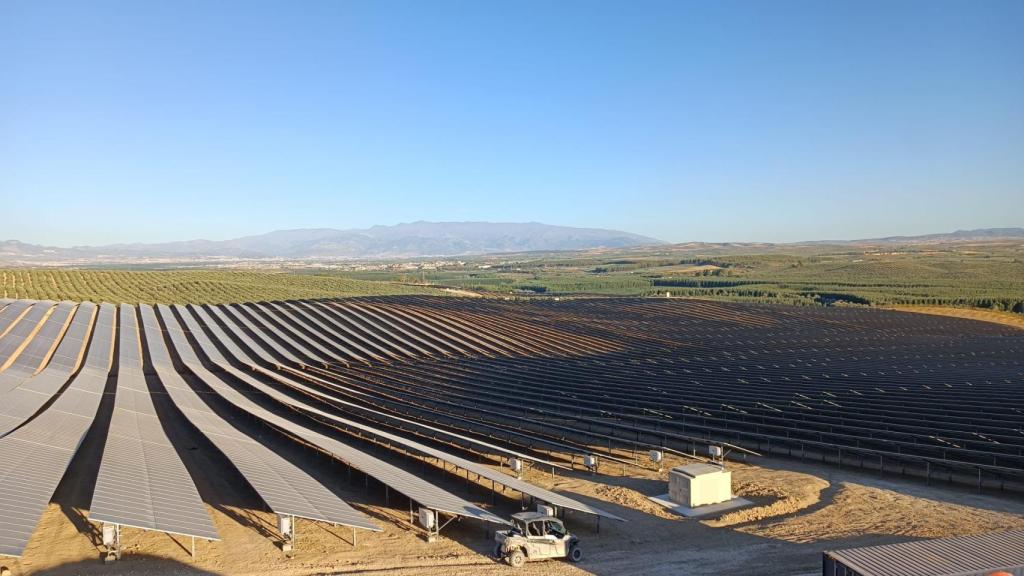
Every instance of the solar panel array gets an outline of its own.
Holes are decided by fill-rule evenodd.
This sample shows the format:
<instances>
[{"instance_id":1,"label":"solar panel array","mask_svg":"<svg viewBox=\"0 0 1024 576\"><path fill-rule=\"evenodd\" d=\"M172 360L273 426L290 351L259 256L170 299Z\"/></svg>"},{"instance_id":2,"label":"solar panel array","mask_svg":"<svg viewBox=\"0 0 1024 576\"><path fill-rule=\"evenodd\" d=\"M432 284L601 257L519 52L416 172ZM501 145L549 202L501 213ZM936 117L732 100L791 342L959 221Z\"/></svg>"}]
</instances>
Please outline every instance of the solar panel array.
<instances>
[{"instance_id":1,"label":"solar panel array","mask_svg":"<svg viewBox=\"0 0 1024 576\"><path fill-rule=\"evenodd\" d=\"M216 540L217 533L192 479L162 427L145 377L135 307L121 305L119 317L119 356L114 407L88 518L93 521Z\"/></svg>"},{"instance_id":2,"label":"solar panel array","mask_svg":"<svg viewBox=\"0 0 1024 576\"><path fill-rule=\"evenodd\" d=\"M26 339L25 344L7 370L0 374L0 391L10 390L40 370L47 362L50 356L64 332L76 307L74 303L68 302L63 302L49 310L48 314L33 337Z\"/></svg>"},{"instance_id":3,"label":"solar panel array","mask_svg":"<svg viewBox=\"0 0 1024 576\"><path fill-rule=\"evenodd\" d=\"M838 570L844 566L862 576L948 576L985 574L993 576L1000 574L1017 573L1024 568L1024 530L918 541L824 552L824 574L831 576L846 572Z\"/></svg>"},{"instance_id":4,"label":"solar panel array","mask_svg":"<svg viewBox=\"0 0 1024 576\"><path fill-rule=\"evenodd\" d=\"M54 303L50 301L44 301L33 304L9 329L0 339L0 374L17 363L22 351L30 344L38 331L42 329L44 322L52 311ZM23 358L17 366L19 370L16 378L24 374L28 360ZM34 371L34 366L28 372Z\"/></svg>"},{"instance_id":5,"label":"solar panel array","mask_svg":"<svg viewBox=\"0 0 1024 576\"><path fill-rule=\"evenodd\" d=\"M284 418L264 408L241 393L211 375L203 380L212 390L239 409L279 429L286 431L374 478L428 508L458 516L464 516L501 524L508 523L504 519L415 475L375 457L340 440L319 433L307 427ZM212 353L213 349L207 348L207 353Z\"/></svg>"},{"instance_id":6,"label":"solar panel array","mask_svg":"<svg viewBox=\"0 0 1024 576\"><path fill-rule=\"evenodd\" d=\"M20 300L8 303L0 313L0 338L4 337L7 333L14 325L26 312L34 303L33 301Z\"/></svg>"},{"instance_id":7,"label":"solar panel array","mask_svg":"<svg viewBox=\"0 0 1024 576\"><path fill-rule=\"evenodd\" d=\"M150 357L160 379L172 400L190 422L206 436L232 463L273 511L279 514L329 522L376 531L378 527L306 473L265 446L249 437L212 411L175 370L154 312L150 306L141 305L140 309L146 333ZM173 346L180 353L186 368L205 380L212 377L193 354L184 335L173 316L164 315L167 331Z\"/></svg>"},{"instance_id":8,"label":"solar panel array","mask_svg":"<svg viewBox=\"0 0 1024 576\"><path fill-rule=\"evenodd\" d=\"M99 309L83 367L56 401L28 423L0 440L0 459L5 463L0 478L0 555L20 556L55 490L93 421L103 393L111 366L114 343L115 307L104 303ZM95 309L95 305L83 302L78 310Z\"/></svg>"},{"instance_id":9,"label":"solar panel array","mask_svg":"<svg viewBox=\"0 0 1024 576\"><path fill-rule=\"evenodd\" d=\"M379 437L404 448L414 450L429 457L438 459L518 491L562 507L598 515L604 517L621 520L618 516L581 502L538 487L488 467L395 434L342 417L282 393L252 377L233 368L217 351L210 340L198 330L198 325L193 323L190 327L195 326L192 332L197 335L200 345L215 364L234 375L237 379L246 383L255 390L282 404L321 418L333 424L337 424L349 429ZM457 506L440 502L432 503L428 500L430 492L421 491L405 494L434 509L448 511L469 510L475 507L466 502ZM376 476L392 486L395 472L383 470ZM252 363L238 348L234 347L236 358L246 363ZM288 383L288 377L281 376L274 378L279 382ZM379 463L374 463L374 467L366 470L368 473L381 467ZM410 478L404 481L406 485L413 485L414 481ZM451 500L452 496L447 496L445 500ZM351 455L351 449L345 453Z\"/></svg>"},{"instance_id":10,"label":"solar panel array","mask_svg":"<svg viewBox=\"0 0 1024 576\"><path fill-rule=\"evenodd\" d=\"M104 305L0 300L0 462L0 554L19 555L96 414L105 388L115 395L89 518L93 521L214 539L217 534L193 480L164 429L180 422L207 438L274 512L376 531L379 527L317 480L310 469L277 453L260 435L267 427L278 441L292 439L359 470L420 506L444 513L500 524L506 520L449 481L460 478L598 517L620 519L605 510L526 482L495 466L512 457L551 469L575 467L585 454L628 467L645 465L636 455L648 447L689 453L723 443L735 457L751 451L1024 490L1024 331L979 322L863 309L834 310L690 301L623 299L521 302L420 297L400 297L204 306L120 306ZM407 454L446 473L444 485L409 470ZM115 334L119 340L115 376L109 383ZM154 404L153 392L167 398Z\"/></svg>"},{"instance_id":11,"label":"solar panel array","mask_svg":"<svg viewBox=\"0 0 1024 576\"><path fill-rule=\"evenodd\" d=\"M1024 456L1021 331L1012 328L964 320L864 309L825 310L688 301L642 300L588 300L508 305L491 301L408 298L359 300L359 306L396 317L421 317L419 337L443 344L443 332L428 329L427 317L471 330L501 333L520 341L486 357L465 351L463 359L426 359L399 365L352 366L335 379L349 389L374 396L378 406L423 418L434 412L436 421L493 434L515 436L527 429L531 438L517 436L520 447L536 442L562 443L571 438L582 447L609 442L612 446L661 445L688 452L709 442L724 442L755 451L973 483L1020 487ZM558 331L562 349L575 346L576 354L539 356L522 346L523 336L549 347L551 331Z\"/></svg>"},{"instance_id":12,"label":"solar panel array","mask_svg":"<svg viewBox=\"0 0 1024 576\"><path fill-rule=\"evenodd\" d=\"M84 353L86 340L91 332L96 309L94 304L84 303L79 306L61 304L19 358L30 359L20 375L14 366L0 375L0 426L0 436L6 435L31 417L63 387L77 369ZM42 370L33 375L30 370L47 362Z\"/></svg>"}]
</instances>

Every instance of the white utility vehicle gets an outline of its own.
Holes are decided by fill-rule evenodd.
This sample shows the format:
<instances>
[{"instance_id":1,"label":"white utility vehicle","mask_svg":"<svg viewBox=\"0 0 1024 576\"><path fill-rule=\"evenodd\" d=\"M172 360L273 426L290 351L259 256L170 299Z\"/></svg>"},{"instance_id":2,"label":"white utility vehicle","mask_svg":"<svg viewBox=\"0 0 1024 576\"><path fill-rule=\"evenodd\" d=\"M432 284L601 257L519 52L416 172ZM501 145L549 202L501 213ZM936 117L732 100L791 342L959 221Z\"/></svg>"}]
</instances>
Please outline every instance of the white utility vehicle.
<instances>
[{"instance_id":1,"label":"white utility vehicle","mask_svg":"<svg viewBox=\"0 0 1024 576\"><path fill-rule=\"evenodd\" d=\"M559 558L567 558L574 563L582 560L582 551L577 537L567 532L561 520L552 516L537 512L523 512L512 515L513 528L496 532L494 554L496 558L503 559L513 567L520 567L528 560Z\"/></svg>"}]
</instances>

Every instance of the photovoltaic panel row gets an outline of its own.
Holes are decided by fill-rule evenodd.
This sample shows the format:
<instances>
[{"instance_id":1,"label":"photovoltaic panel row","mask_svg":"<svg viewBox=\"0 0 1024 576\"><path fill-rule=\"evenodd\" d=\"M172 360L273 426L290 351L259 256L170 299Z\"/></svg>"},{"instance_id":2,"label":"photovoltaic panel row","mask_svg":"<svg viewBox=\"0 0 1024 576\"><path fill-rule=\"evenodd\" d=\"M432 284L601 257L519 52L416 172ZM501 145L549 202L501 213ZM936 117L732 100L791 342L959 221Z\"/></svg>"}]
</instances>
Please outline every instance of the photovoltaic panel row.
<instances>
[{"instance_id":1,"label":"photovoltaic panel row","mask_svg":"<svg viewBox=\"0 0 1024 576\"><path fill-rule=\"evenodd\" d=\"M46 410L14 432L0 439L0 460L5 464L0 473L0 554L14 556L21 555L60 481L92 423L103 394L111 364L113 350L116 308L109 304L101 304L84 365L67 388ZM78 310L95 305L83 303Z\"/></svg>"},{"instance_id":2,"label":"photovoltaic panel row","mask_svg":"<svg viewBox=\"0 0 1024 576\"><path fill-rule=\"evenodd\" d=\"M280 365L282 361L276 358L282 358L286 362L290 362L296 365L304 365L304 361L300 359L275 341L269 338L264 332L245 316L238 314L229 313L229 307L213 306L209 306L208 309L220 318L236 322L246 330L248 334L251 334L253 339L257 339L268 347L276 356L266 355L267 360L276 365Z\"/></svg>"},{"instance_id":3,"label":"photovoltaic panel row","mask_svg":"<svg viewBox=\"0 0 1024 576\"><path fill-rule=\"evenodd\" d=\"M89 516L89 520L216 540L216 531L191 477L165 433L156 412L144 374L135 307L127 305L120 305L119 360L114 407Z\"/></svg>"},{"instance_id":4,"label":"photovoltaic panel row","mask_svg":"<svg viewBox=\"0 0 1024 576\"><path fill-rule=\"evenodd\" d=\"M231 371L251 387L280 403L335 424L361 431L386 440L389 444L401 446L420 453L449 463L512 489L560 507L583 512L621 521L622 518L608 512L576 500L531 484L494 469L386 431L326 412L305 402L292 398L261 382L232 368L216 350L212 350L208 355L216 363L227 370ZM205 337L193 332L203 351L211 350L213 344Z\"/></svg>"},{"instance_id":5,"label":"photovoltaic panel row","mask_svg":"<svg viewBox=\"0 0 1024 576\"><path fill-rule=\"evenodd\" d=\"M394 358L414 358L418 356L430 357L434 354L402 336L398 331L382 322L374 319L368 315L352 310L342 313L338 310L328 308L323 302L313 301L294 301L286 303L295 308L304 310L309 313L325 319L336 326L340 327L344 325L356 327L365 334L372 334L382 345L395 352L388 355Z\"/></svg>"},{"instance_id":6,"label":"photovoltaic panel row","mask_svg":"<svg viewBox=\"0 0 1024 576\"><path fill-rule=\"evenodd\" d=\"M364 324L386 337L389 342L398 342L406 348L403 352L410 356L417 356L408 350L414 350L418 353L428 358L437 355L442 357L451 356L450 352L429 342L416 341L419 340L403 328L400 324L370 310L362 308L351 303L331 302L321 302L317 301L305 303L323 313Z\"/></svg>"},{"instance_id":7,"label":"photovoltaic panel row","mask_svg":"<svg viewBox=\"0 0 1024 576\"><path fill-rule=\"evenodd\" d=\"M7 369L15 362L20 353L29 343L37 331L41 329L43 322L53 308L54 302L50 301L43 301L33 304L23 316L0 339L0 371Z\"/></svg>"},{"instance_id":8,"label":"photovoltaic panel row","mask_svg":"<svg viewBox=\"0 0 1024 576\"><path fill-rule=\"evenodd\" d=\"M379 361L398 360L415 357L413 353L403 347L400 342L392 338L384 338L380 332L376 333L367 329L367 325L339 315L328 314L323 308L311 306L304 302L277 302L276 305L284 309L294 310L296 314L307 319L324 330L325 338L335 343L342 342L360 351L368 358Z\"/></svg>"},{"instance_id":9,"label":"photovoltaic panel row","mask_svg":"<svg viewBox=\"0 0 1024 576\"><path fill-rule=\"evenodd\" d=\"M0 313L0 339L4 336L26 312L34 302L26 300L17 300L9 303Z\"/></svg>"},{"instance_id":10,"label":"photovoltaic panel row","mask_svg":"<svg viewBox=\"0 0 1024 576\"><path fill-rule=\"evenodd\" d=\"M245 305L264 321L264 326L268 327L276 336L291 343L300 342L298 350L307 357L315 358L309 354L315 354L317 358L326 358L325 364L334 364L349 365L348 360L316 340L293 327L294 319L278 310L274 309L269 304L255 303L254 304ZM359 361L366 362L361 359Z\"/></svg>"},{"instance_id":11,"label":"photovoltaic panel row","mask_svg":"<svg viewBox=\"0 0 1024 576\"><path fill-rule=\"evenodd\" d=\"M292 331L280 327L272 322L263 306L259 304L242 304L227 306L233 311L239 312L236 317L240 317L247 314L255 323L255 327L270 336L285 343L290 349L295 351L308 360L321 365L327 366L333 363L344 363L342 359L326 350L320 345L309 339L296 334Z\"/></svg>"},{"instance_id":12,"label":"photovoltaic panel row","mask_svg":"<svg viewBox=\"0 0 1024 576\"><path fill-rule=\"evenodd\" d=\"M279 372L266 369L250 356L250 352L242 351L202 307L192 307L188 309L179 305L175 305L187 328L195 337L204 353L217 365L248 384L253 378L247 373L236 369L219 352L211 340L207 338L199 322L208 330L215 341L226 350L235 361L284 385L309 396L370 415L376 418L383 418L400 425L415 427L432 436L440 435L478 448L550 467L563 467L562 465L486 442L445 429L437 427L421 422L399 417L339 399L307 385ZM254 353L264 352L233 325L233 333ZM275 363L265 360L270 366ZM225 325L230 325L230 321L225 321Z\"/></svg>"},{"instance_id":13,"label":"photovoltaic panel row","mask_svg":"<svg viewBox=\"0 0 1024 576\"><path fill-rule=\"evenodd\" d=\"M294 322L300 318L304 322L314 325L319 333L330 340L335 347L347 356L348 360L366 363L368 357L380 361L386 361L382 357L371 351L338 330L303 310L292 306L286 306L276 302L271 302L265 305L264 309L273 314L286 318Z\"/></svg>"},{"instance_id":14,"label":"photovoltaic panel row","mask_svg":"<svg viewBox=\"0 0 1024 576\"><path fill-rule=\"evenodd\" d=\"M425 507L452 515L469 517L506 525L507 521L402 469L383 461L341 441L331 438L295 423L263 408L200 366L193 369L207 385L226 400L238 408L273 426L305 441L398 491Z\"/></svg>"},{"instance_id":15,"label":"photovoltaic panel row","mask_svg":"<svg viewBox=\"0 0 1024 576\"><path fill-rule=\"evenodd\" d=\"M1013 393L1021 384L1022 339L1003 328L966 321L926 318L881 311L795 309L716 304L708 315L701 312L687 321L687 342L680 342L678 319L704 303L617 300L614 310L608 301L595 300L582 303L546 304L543 308L558 310L558 321L589 331L591 326L622 335L623 353L572 364L542 358L435 365L409 381L409 390L450 400L460 387L463 397L493 396L492 409L501 410L510 390L532 406L544 403L549 414L618 414L624 420L742 443L752 448L801 454L805 446L847 462L913 461L923 477L926 471L923 455L934 465L974 468L976 480L980 469L1000 475L1021 464L1017 448L1020 408ZM372 387L383 371L405 379L408 371L379 366L369 373ZM750 310L760 311L757 322L747 322ZM626 427L622 433L626 440L636 432ZM437 386L425 387L416 383L436 380ZM532 313L539 305L516 307ZM742 317L729 327L730 315ZM712 335L721 326L722 337Z\"/></svg>"},{"instance_id":16,"label":"photovoltaic panel row","mask_svg":"<svg viewBox=\"0 0 1024 576\"><path fill-rule=\"evenodd\" d=\"M36 374L25 379L14 388L0 393L0 437L5 436L32 416L64 386L78 367L84 354L86 341L91 331L97 305L86 302L78 306L75 313L45 368ZM50 327L50 322L60 321L56 317L62 312L58 309L51 317L43 331L39 333L33 341L34 345L47 338L43 333ZM14 366L0 376L11 374L16 370ZM22 356L35 353L26 349ZM53 345L48 343L47 348Z\"/></svg>"},{"instance_id":17,"label":"photovoltaic panel row","mask_svg":"<svg viewBox=\"0 0 1024 576\"><path fill-rule=\"evenodd\" d=\"M435 347L446 355L470 356L476 353L484 355L481 351L471 344L456 336L449 338L439 336L418 318L400 313L398 307L382 307L370 302L359 302L357 307L366 313L383 319L385 318L409 337L423 344Z\"/></svg>"},{"instance_id":18,"label":"photovoltaic panel row","mask_svg":"<svg viewBox=\"0 0 1024 576\"><path fill-rule=\"evenodd\" d=\"M62 302L54 308L41 327L27 343L7 370L0 374L0 393L9 391L19 386L39 371L50 356L66 328L75 309L75 303Z\"/></svg>"},{"instance_id":19,"label":"photovoltaic panel row","mask_svg":"<svg viewBox=\"0 0 1024 576\"><path fill-rule=\"evenodd\" d=\"M147 341L154 367L170 397L182 412L229 460L275 513L340 524L379 532L378 527L306 473L262 444L254 440L212 411L175 370L159 324L152 308L146 305L139 306ZM177 322L165 307L161 309L170 339L186 366L195 371L199 361L191 355L191 349Z\"/></svg>"},{"instance_id":20,"label":"photovoltaic panel row","mask_svg":"<svg viewBox=\"0 0 1024 576\"><path fill-rule=\"evenodd\" d=\"M227 370L236 372L236 376L267 396L288 406L348 428L369 433L393 443L452 464L515 490L562 507L622 521L620 517L578 501L533 485L493 469L389 432L328 413L307 403L292 398L244 374L238 374L216 350L211 350L212 342L199 332L192 332L200 345L216 363Z\"/></svg>"}]
</instances>

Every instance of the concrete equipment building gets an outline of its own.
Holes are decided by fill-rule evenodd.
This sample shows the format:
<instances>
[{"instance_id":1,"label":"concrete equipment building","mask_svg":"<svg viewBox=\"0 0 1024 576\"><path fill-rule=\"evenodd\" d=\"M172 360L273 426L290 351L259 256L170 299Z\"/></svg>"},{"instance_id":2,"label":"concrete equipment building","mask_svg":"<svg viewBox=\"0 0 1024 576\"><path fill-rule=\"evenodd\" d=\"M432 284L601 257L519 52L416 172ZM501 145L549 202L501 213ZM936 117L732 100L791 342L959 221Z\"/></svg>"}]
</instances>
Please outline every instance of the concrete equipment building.
<instances>
[{"instance_id":1,"label":"concrete equipment building","mask_svg":"<svg viewBox=\"0 0 1024 576\"><path fill-rule=\"evenodd\" d=\"M732 499L731 482L731 472L718 465L702 463L695 463L673 468L669 475L669 496L672 501L689 508L725 502Z\"/></svg>"}]
</instances>

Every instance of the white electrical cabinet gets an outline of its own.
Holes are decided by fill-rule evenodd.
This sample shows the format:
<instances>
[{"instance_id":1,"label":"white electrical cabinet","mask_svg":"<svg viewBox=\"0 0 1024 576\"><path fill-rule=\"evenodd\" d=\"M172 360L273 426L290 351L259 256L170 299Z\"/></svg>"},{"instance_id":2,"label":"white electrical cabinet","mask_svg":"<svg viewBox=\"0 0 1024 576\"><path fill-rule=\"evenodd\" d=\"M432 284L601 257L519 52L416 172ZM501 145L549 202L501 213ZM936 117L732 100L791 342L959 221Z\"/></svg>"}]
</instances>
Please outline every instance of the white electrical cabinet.
<instances>
[{"instance_id":1,"label":"white electrical cabinet","mask_svg":"<svg viewBox=\"0 0 1024 576\"><path fill-rule=\"evenodd\" d=\"M733 496L731 490L731 472L719 466L710 464L697 463L673 468L669 476L669 496L672 501L690 508L730 501Z\"/></svg>"}]
</instances>

